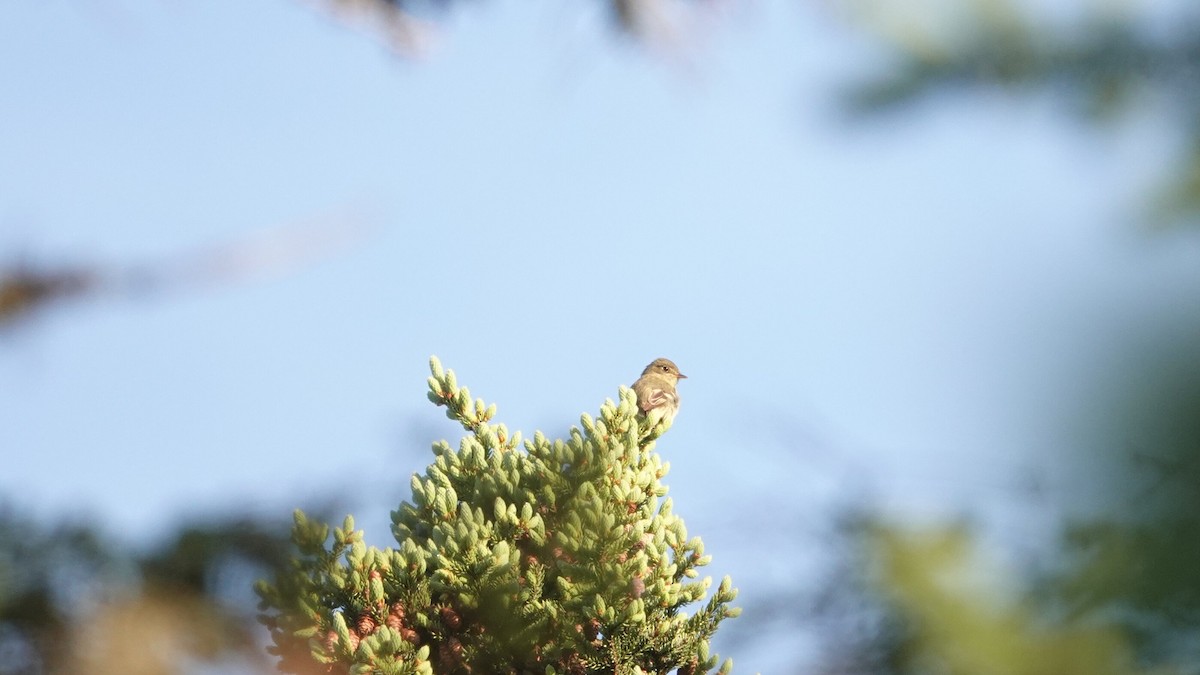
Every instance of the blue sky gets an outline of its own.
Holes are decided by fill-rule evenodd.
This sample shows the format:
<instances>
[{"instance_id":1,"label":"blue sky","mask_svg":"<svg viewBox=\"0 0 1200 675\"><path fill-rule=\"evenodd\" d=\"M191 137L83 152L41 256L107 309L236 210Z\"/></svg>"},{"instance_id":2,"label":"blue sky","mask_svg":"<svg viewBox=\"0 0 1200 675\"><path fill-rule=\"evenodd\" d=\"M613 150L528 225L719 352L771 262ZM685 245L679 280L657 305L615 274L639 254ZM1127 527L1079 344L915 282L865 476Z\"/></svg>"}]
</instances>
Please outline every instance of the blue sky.
<instances>
[{"instance_id":1,"label":"blue sky","mask_svg":"<svg viewBox=\"0 0 1200 675\"><path fill-rule=\"evenodd\" d=\"M85 517L144 542L182 518L243 509L279 515L335 490L352 502L373 543L387 544L387 510L408 496L408 475L425 467L428 443L457 432L424 397L428 355L437 354L475 394L497 404L509 428L561 433L657 356L672 357L686 374L683 413L658 449L673 465L668 481L679 512L713 555L712 575L731 574L749 601L807 580L804 556L764 554L763 531L784 514L804 518L862 488L891 517L936 520L968 514L1011 534L1029 525L1019 485L1033 476L1051 486L1056 510L1088 502L1088 486L1058 467L1092 414L1076 402L1105 362L1143 327L1197 316L1185 293L1198 282L1195 239L1139 229L1139 210L1177 140L1148 112L1137 112L1109 134L1079 128L1052 96L1012 97L994 90L963 98L937 97L907 111L860 123L841 117L837 94L887 63L868 37L830 11L772 0L729 11L682 53L652 54L614 36L601 13L584 4L498 0L452 13L439 28L436 48L415 62L399 58L374 34L339 23L306 3L12 3L0 8L0 250L41 261L136 264L309 222L367 228L358 244L289 271L212 289L75 306L45 315L0 342L0 496L42 518ZM805 655L760 645L735 654L739 672L777 672Z\"/></svg>"}]
</instances>

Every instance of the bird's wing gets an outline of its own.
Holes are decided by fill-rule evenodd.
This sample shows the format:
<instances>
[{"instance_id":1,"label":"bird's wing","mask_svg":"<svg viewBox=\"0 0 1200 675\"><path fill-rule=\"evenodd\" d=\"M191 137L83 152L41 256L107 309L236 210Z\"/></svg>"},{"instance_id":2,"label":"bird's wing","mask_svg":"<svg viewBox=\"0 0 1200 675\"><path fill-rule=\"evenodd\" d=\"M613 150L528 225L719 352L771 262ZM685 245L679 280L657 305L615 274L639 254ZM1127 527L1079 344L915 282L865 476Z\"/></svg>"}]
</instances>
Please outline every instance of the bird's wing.
<instances>
[{"instance_id":1,"label":"bird's wing","mask_svg":"<svg viewBox=\"0 0 1200 675\"><path fill-rule=\"evenodd\" d=\"M643 412L647 412L652 409L664 405L668 405L674 400L674 396L669 392L659 387L650 385L639 388L636 391L638 398L638 404Z\"/></svg>"}]
</instances>

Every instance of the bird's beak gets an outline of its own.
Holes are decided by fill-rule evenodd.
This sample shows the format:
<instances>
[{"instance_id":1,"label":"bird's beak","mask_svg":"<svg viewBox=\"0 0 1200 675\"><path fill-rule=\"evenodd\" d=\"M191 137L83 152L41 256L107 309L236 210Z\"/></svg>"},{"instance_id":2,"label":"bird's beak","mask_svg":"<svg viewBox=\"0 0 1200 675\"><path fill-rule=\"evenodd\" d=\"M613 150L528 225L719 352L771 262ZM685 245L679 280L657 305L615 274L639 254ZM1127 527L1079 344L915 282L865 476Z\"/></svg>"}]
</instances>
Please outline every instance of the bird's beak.
<instances>
[{"instance_id":1,"label":"bird's beak","mask_svg":"<svg viewBox=\"0 0 1200 675\"><path fill-rule=\"evenodd\" d=\"M681 373L678 373L678 378L681 379L687 379L687 376Z\"/></svg>"}]
</instances>

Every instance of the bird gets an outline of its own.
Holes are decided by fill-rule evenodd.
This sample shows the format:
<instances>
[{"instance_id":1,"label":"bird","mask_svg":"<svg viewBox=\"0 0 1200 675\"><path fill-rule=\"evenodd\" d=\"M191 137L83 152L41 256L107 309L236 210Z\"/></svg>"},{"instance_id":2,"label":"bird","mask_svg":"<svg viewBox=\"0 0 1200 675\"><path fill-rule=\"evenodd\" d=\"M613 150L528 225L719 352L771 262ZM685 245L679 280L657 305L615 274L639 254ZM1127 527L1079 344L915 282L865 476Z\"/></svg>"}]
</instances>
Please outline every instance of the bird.
<instances>
[{"instance_id":1,"label":"bird","mask_svg":"<svg viewBox=\"0 0 1200 675\"><path fill-rule=\"evenodd\" d=\"M637 403L640 413L649 422L648 426L652 430L662 422L669 426L678 412L680 405L680 399L676 387L679 380L687 378L670 359L658 358L645 367L641 375L632 386L637 398Z\"/></svg>"}]
</instances>

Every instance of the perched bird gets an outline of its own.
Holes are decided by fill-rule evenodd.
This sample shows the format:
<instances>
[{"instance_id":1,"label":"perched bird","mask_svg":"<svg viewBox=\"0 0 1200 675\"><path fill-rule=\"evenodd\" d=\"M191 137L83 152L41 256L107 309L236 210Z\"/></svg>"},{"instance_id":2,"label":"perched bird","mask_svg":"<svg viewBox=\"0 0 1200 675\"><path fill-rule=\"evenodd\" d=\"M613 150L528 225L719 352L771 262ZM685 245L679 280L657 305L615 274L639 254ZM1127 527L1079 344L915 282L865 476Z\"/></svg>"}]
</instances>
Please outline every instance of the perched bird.
<instances>
[{"instance_id":1,"label":"perched bird","mask_svg":"<svg viewBox=\"0 0 1200 675\"><path fill-rule=\"evenodd\" d=\"M647 366L632 387L637 397L637 403L640 411L648 419L651 430L662 421L669 425L679 410L680 398L675 387L680 379L686 379L686 375L682 374L673 362L665 358L657 358Z\"/></svg>"}]
</instances>

